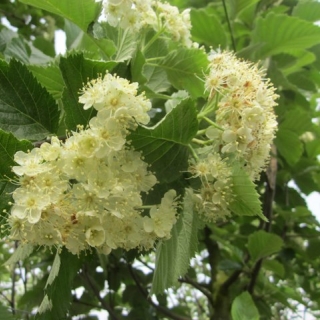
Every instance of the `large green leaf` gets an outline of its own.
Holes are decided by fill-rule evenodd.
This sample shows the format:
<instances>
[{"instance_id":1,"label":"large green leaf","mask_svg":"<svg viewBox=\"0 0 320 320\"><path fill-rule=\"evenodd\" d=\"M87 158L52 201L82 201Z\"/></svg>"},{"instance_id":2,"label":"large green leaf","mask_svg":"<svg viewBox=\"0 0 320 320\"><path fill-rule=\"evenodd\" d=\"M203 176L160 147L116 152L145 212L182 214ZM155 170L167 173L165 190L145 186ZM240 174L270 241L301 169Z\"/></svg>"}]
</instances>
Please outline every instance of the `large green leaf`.
<instances>
[{"instance_id":1,"label":"large green leaf","mask_svg":"<svg viewBox=\"0 0 320 320\"><path fill-rule=\"evenodd\" d=\"M59 119L59 111L54 99L36 80L26 66L15 60L11 60L9 66L5 61L0 61L0 128L6 131L12 132L17 137L32 140L40 140L57 131Z\"/></svg>"},{"instance_id":2,"label":"large green leaf","mask_svg":"<svg viewBox=\"0 0 320 320\"><path fill-rule=\"evenodd\" d=\"M151 165L151 169L155 172L157 177L160 182L169 182L173 181L179 177L183 171L187 169L188 165L188 159L189 151L188 144L195 135L198 129L197 113L193 102L189 99L185 99L170 112L155 126L150 128L139 126L128 138L132 143L136 150L142 151L146 161Z\"/></svg>"},{"instance_id":3,"label":"large green leaf","mask_svg":"<svg viewBox=\"0 0 320 320\"><path fill-rule=\"evenodd\" d=\"M283 14L276 14L271 12L264 18L258 18L252 36L252 45L261 43L264 45L256 50L254 53L257 59L265 58L268 56L283 53L289 53L296 50L303 50L311 47L319 43L320 33L320 28L312 23L301 19Z\"/></svg>"},{"instance_id":4,"label":"large green leaf","mask_svg":"<svg viewBox=\"0 0 320 320\"><path fill-rule=\"evenodd\" d=\"M185 195L183 205L183 210L176 225L172 228L172 236L169 240L160 242L157 248L156 255L156 262L155 271L153 279L151 293L158 294L163 293L165 289L174 286L178 283L178 278L186 273L189 267L190 260L194 255L197 250L197 246L198 240L197 235L199 222L198 219L198 215L194 214L193 207L192 190L187 188Z\"/></svg>"},{"instance_id":5,"label":"large green leaf","mask_svg":"<svg viewBox=\"0 0 320 320\"><path fill-rule=\"evenodd\" d=\"M36 320L51 320L62 319L66 318L68 309L70 305L72 294L71 295L72 284L73 280L79 269L81 264L81 261L78 256L74 255L67 251L68 250L63 249L60 254L60 258L61 264L59 270L58 276L54 277L52 284L48 284L48 285L45 291L45 295L42 307L44 312L36 315ZM54 273L57 273L57 268L55 268ZM52 304L52 309L47 311L51 306Z\"/></svg>"},{"instance_id":6,"label":"large green leaf","mask_svg":"<svg viewBox=\"0 0 320 320\"><path fill-rule=\"evenodd\" d=\"M258 311L250 294L246 291L237 296L234 300L232 304L231 310L232 320L259 320L260 316Z\"/></svg>"},{"instance_id":7,"label":"large green leaf","mask_svg":"<svg viewBox=\"0 0 320 320\"><path fill-rule=\"evenodd\" d=\"M259 230L250 235L248 241L248 249L252 260L255 262L262 258L264 258L273 254L280 251L283 245L283 240L279 236L275 234L269 233L263 230Z\"/></svg>"},{"instance_id":8,"label":"large green leaf","mask_svg":"<svg viewBox=\"0 0 320 320\"><path fill-rule=\"evenodd\" d=\"M227 35L223 26L217 17L213 14L209 14L207 10L202 9L198 10L192 9L190 15L191 13L191 20L192 26L191 33L194 40L202 44L206 44L208 46L218 47L225 48L227 44Z\"/></svg>"},{"instance_id":9,"label":"large green leaf","mask_svg":"<svg viewBox=\"0 0 320 320\"><path fill-rule=\"evenodd\" d=\"M259 199L259 195L255 188L255 184L251 180L245 171L238 166L236 164L233 169L232 180L232 188L233 198L229 206L232 211L236 214L242 216L253 216L258 215L261 219L266 220L266 217L262 214L261 203Z\"/></svg>"},{"instance_id":10,"label":"large green leaf","mask_svg":"<svg viewBox=\"0 0 320 320\"><path fill-rule=\"evenodd\" d=\"M203 78L208 66L208 59L206 54L203 50L195 49L180 48L171 52L160 64L161 67L164 68L167 73L169 81L171 82L174 87L180 90L187 90L191 96L195 98L204 96L204 83Z\"/></svg>"},{"instance_id":11,"label":"large green leaf","mask_svg":"<svg viewBox=\"0 0 320 320\"><path fill-rule=\"evenodd\" d=\"M95 110L92 108L85 110L83 109L83 105L78 102L79 97L79 93L83 86L85 84L91 79L97 78L100 74L104 75L106 71L110 70L115 66L115 62L108 62L85 59L82 54L74 54L60 60L60 68L65 85L65 89L63 93L62 100L64 106L66 127L70 130L75 130L78 124L86 126L91 118L95 115Z\"/></svg>"},{"instance_id":12,"label":"large green leaf","mask_svg":"<svg viewBox=\"0 0 320 320\"><path fill-rule=\"evenodd\" d=\"M21 0L21 2L50 12L56 14L60 16L68 19L80 27L83 31L87 31L89 25L97 19L99 14L101 10L101 3L94 0Z\"/></svg>"}]
</instances>

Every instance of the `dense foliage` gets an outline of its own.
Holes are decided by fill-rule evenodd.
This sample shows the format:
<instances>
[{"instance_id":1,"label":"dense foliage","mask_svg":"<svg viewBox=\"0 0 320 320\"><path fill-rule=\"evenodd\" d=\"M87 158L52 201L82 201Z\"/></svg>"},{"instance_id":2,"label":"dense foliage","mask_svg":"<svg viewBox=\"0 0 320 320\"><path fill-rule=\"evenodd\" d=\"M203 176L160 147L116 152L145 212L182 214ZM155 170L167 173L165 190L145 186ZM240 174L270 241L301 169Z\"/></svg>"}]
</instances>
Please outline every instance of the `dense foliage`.
<instances>
[{"instance_id":1,"label":"dense foliage","mask_svg":"<svg viewBox=\"0 0 320 320\"><path fill-rule=\"evenodd\" d=\"M319 1L221 0L171 0L170 5L164 2L117 0L98 2L91 0L7 0L0 3L0 200L1 216L0 319L94 319L108 315L109 319L294 319L306 312L311 319L319 317L320 224L307 207L304 196L320 190L318 89L320 85L320 28L316 25L320 18ZM54 47L56 29L65 31L67 52L57 56Z\"/></svg>"}]
</instances>

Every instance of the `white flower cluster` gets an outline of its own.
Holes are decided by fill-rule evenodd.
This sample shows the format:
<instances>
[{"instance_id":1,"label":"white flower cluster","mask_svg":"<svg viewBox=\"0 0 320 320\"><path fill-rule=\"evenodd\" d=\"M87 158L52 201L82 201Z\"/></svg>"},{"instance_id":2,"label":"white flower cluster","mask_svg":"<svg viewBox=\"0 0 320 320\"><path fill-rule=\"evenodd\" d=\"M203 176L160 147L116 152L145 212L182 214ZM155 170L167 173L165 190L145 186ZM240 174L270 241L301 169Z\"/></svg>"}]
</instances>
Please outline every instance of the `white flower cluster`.
<instances>
[{"instance_id":1,"label":"white flower cluster","mask_svg":"<svg viewBox=\"0 0 320 320\"><path fill-rule=\"evenodd\" d=\"M189 171L196 177L201 177L201 188L195 196L195 202L198 212L208 221L224 220L230 213L228 207L232 199L232 185L231 180L233 163L240 164L252 180L257 179L262 170L264 170L269 158L270 149L277 125L274 112L275 101L278 96L274 93L275 89L269 81L263 79L263 73L256 65L236 58L234 54L229 52L212 53L209 57L209 73L206 77L205 84L206 89L209 94L208 109L214 123L206 129L206 135L210 140L206 142L207 147L198 150L198 160L191 164Z\"/></svg>"},{"instance_id":2,"label":"white flower cluster","mask_svg":"<svg viewBox=\"0 0 320 320\"><path fill-rule=\"evenodd\" d=\"M188 47L192 45L190 30L191 29L190 10L187 9L180 13L177 7L173 6L166 2L162 2L157 0L106 0L103 2L104 8L104 14L108 23L114 27L119 26L124 29L129 29L136 33L145 26L149 26L156 31L163 31L169 35L175 41L179 41L184 45Z\"/></svg>"},{"instance_id":3,"label":"white flower cluster","mask_svg":"<svg viewBox=\"0 0 320 320\"><path fill-rule=\"evenodd\" d=\"M53 136L50 143L43 143L40 148L35 148L27 153L20 151L16 153L14 159L19 166L14 166L13 170L19 180L19 186L13 193L14 202L9 219L11 238L35 245L46 246L65 246L73 255L92 247L107 255L112 249L121 248L128 250L134 248L148 249L153 247L156 240L160 238L169 238L171 229L176 220L176 192L170 189L164 196L160 204L151 208L149 217L142 205L141 192L149 192L156 183L156 177L150 172L140 153L126 146L126 137L129 128L134 128L137 122L146 123L150 120L147 112L152 106L143 94L137 95L137 84L106 73L105 78L99 78L90 82L84 89L79 101L84 104L85 109L93 107L99 112L90 121L87 129L80 128L63 143Z\"/></svg>"},{"instance_id":4,"label":"white flower cluster","mask_svg":"<svg viewBox=\"0 0 320 320\"><path fill-rule=\"evenodd\" d=\"M201 214L204 220L210 222L214 222L224 220L231 215L231 213L228 207L231 200L232 200L231 177L231 169L226 159L222 159L219 153L212 151L212 148L205 148L197 149L199 158L191 164L189 170L192 174L194 178L199 177L201 181L201 187L199 193L194 193L194 198L193 198L196 211Z\"/></svg>"},{"instance_id":5,"label":"white flower cluster","mask_svg":"<svg viewBox=\"0 0 320 320\"><path fill-rule=\"evenodd\" d=\"M213 53L209 58L210 62L210 72L206 79L206 89L210 94L209 99L215 99L218 94L218 104L215 113L216 117L215 120L217 127L211 126L206 133L208 138L214 140L216 150L221 150L221 154L233 155L237 161L243 165L252 180L258 179L260 173L266 166L277 126L276 118L274 112L275 101L278 97L275 93L275 89L269 81L263 79L264 74L255 64L237 59L233 53L229 52Z\"/></svg>"}]
</instances>

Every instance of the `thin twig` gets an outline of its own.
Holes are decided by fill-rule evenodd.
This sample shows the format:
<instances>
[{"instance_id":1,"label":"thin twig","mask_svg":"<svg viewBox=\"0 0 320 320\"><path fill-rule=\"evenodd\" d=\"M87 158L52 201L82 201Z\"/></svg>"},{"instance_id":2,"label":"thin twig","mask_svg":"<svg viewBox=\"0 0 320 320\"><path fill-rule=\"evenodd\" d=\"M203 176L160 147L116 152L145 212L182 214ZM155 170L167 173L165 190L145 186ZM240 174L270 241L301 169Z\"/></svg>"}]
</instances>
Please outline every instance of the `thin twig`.
<instances>
[{"instance_id":1,"label":"thin twig","mask_svg":"<svg viewBox=\"0 0 320 320\"><path fill-rule=\"evenodd\" d=\"M102 307L106 310L107 310L112 320L120 320L117 316L114 311L100 295L100 291L97 286L94 280L88 273L86 269L85 267L81 275L88 285L99 301Z\"/></svg>"},{"instance_id":2,"label":"thin twig","mask_svg":"<svg viewBox=\"0 0 320 320\"><path fill-rule=\"evenodd\" d=\"M129 271L140 292L141 292L144 298L158 311L168 317L169 317L174 320L190 320L192 319L188 318L178 315L174 313L168 309L155 303L151 298L149 294L141 285L139 280L133 270L132 266L128 263L128 265Z\"/></svg>"},{"instance_id":3,"label":"thin twig","mask_svg":"<svg viewBox=\"0 0 320 320\"><path fill-rule=\"evenodd\" d=\"M190 278L185 276L179 279L179 282L184 283L190 284L192 286L196 289L198 290L206 296L209 302L213 307L214 305L214 303L211 292L208 290L203 286L199 283Z\"/></svg>"},{"instance_id":4,"label":"thin twig","mask_svg":"<svg viewBox=\"0 0 320 320\"><path fill-rule=\"evenodd\" d=\"M230 21L228 14L227 8L226 5L225 0L222 0L224 10L227 21L228 27L230 33L232 44L232 46L235 53L236 51L236 47L235 40L234 38L232 29Z\"/></svg>"}]
</instances>

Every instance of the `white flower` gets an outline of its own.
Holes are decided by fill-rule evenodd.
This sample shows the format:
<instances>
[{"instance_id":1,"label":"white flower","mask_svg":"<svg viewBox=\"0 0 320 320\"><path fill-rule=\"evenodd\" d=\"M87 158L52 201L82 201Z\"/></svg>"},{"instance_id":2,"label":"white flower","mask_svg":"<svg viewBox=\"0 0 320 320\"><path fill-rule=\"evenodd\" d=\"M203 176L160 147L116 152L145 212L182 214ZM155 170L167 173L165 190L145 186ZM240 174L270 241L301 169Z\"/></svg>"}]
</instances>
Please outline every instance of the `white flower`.
<instances>
[{"instance_id":1,"label":"white flower","mask_svg":"<svg viewBox=\"0 0 320 320\"><path fill-rule=\"evenodd\" d=\"M85 234L86 240L90 246L97 247L101 246L104 243L105 239L105 232L102 226L93 226L88 229L87 229Z\"/></svg>"},{"instance_id":2,"label":"white flower","mask_svg":"<svg viewBox=\"0 0 320 320\"><path fill-rule=\"evenodd\" d=\"M44 208L50 204L50 197L46 195L40 194L42 193L29 192L21 188L19 188L14 191L13 196L14 201L15 199L15 203L11 210L11 214L16 217L20 219L27 218L28 221L33 224L38 222L41 216L41 212Z\"/></svg>"}]
</instances>

